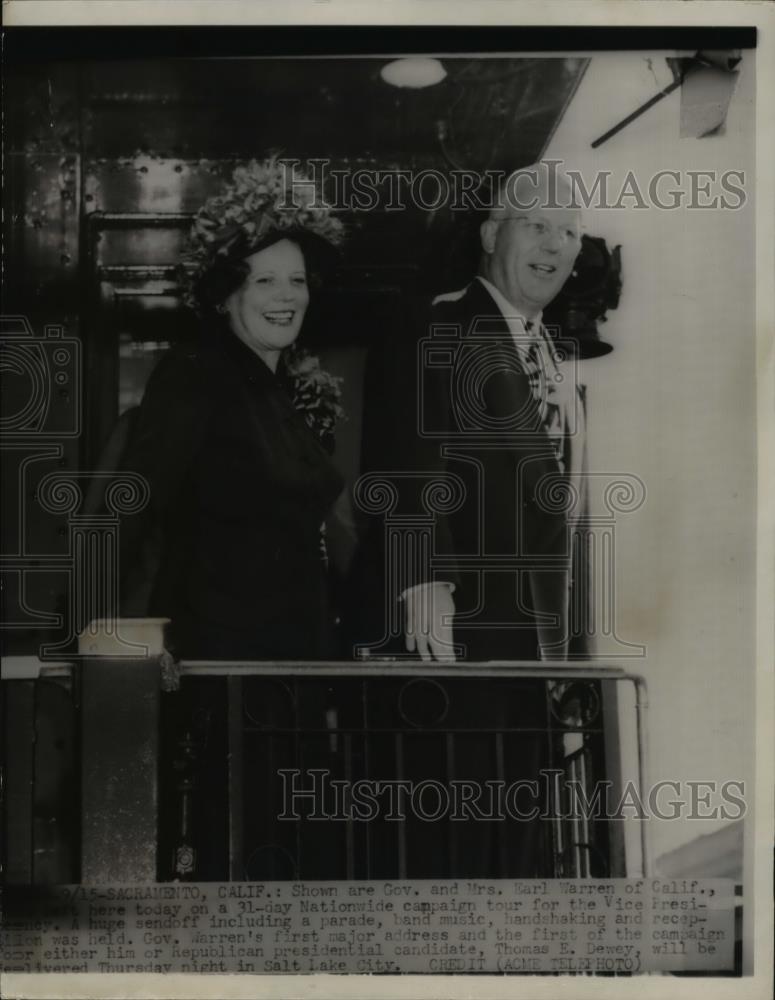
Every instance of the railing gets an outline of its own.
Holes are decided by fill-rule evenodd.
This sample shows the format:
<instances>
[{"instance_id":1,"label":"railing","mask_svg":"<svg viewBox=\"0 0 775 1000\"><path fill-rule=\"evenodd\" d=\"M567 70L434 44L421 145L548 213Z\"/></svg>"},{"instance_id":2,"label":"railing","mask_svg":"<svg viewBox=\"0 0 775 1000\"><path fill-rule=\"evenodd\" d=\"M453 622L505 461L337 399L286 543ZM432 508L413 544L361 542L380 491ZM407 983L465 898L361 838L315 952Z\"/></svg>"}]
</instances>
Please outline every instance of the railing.
<instances>
[{"instance_id":1,"label":"railing","mask_svg":"<svg viewBox=\"0 0 775 1000\"><path fill-rule=\"evenodd\" d=\"M608 664L347 662L182 663L178 691L162 693L160 659L95 656L82 658L70 668L80 736L80 798L79 877L83 883L154 880L466 877L623 877L648 871L646 824L607 819L584 808L604 781L615 802L628 780L639 790L645 787L645 686L639 676ZM354 782L377 784L371 816L356 815L343 799ZM9 762L10 782L23 799L26 783L15 779L14 751ZM404 782L403 808L395 806L398 790L387 792L385 782ZM13 850L17 859L24 853L24 836L16 825ZM535 807L539 817L523 818ZM411 796L424 783L419 800ZM317 789L317 806L308 793Z\"/></svg>"}]
</instances>

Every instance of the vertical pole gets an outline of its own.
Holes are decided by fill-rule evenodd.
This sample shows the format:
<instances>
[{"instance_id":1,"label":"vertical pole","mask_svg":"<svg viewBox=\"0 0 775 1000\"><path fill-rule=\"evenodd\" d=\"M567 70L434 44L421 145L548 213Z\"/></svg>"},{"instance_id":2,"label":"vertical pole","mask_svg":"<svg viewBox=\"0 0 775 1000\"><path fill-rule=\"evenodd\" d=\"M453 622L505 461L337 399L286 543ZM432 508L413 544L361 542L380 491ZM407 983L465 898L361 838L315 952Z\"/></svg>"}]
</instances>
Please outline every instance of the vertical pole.
<instances>
[{"instance_id":1,"label":"vertical pole","mask_svg":"<svg viewBox=\"0 0 775 1000\"><path fill-rule=\"evenodd\" d=\"M244 787L243 760L243 689L241 676L228 676L228 706L229 816L229 873L231 881L242 881L245 877L243 833L244 825L243 791Z\"/></svg>"},{"instance_id":2,"label":"vertical pole","mask_svg":"<svg viewBox=\"0 0 775 1000\"><path fill-rule=\"evenodd\" d=\"M635 679L637 733L639 768L639 794L642 800L648 791L647 787L648 773L646 756L648 752L647 729L647 717L648 701L645 681L641 678ZM648 831L648 822L640 820L642 863L642 875L646 877L652 875L652 869Z\"/></svg>"},{"instance_id":3,"label":"vertical pole","mask_svg":"<svg viewBox=\"0 0 775 1000\"><path fill-rule=\"evenodd\" d=\"M3 683L4 720L5 804L3 821L5 879L8 884L31 884L33 880L33 824L34 752L35 732L34 728L35 680L14 680Z\"/></svg>"},{"instance_id":4,"label":"vertical pole","mask_svg":"<svg viewBox=\"0 0 775 1000\"><path fill-rule=\"evenodd\" d=\"M621 733L619 723L618 682L614 680L602 680L600 684L603 727L604 779L610 783L610 802L620 802L623 790ZM609 870L608 875L613 878L624 878L633 873L628 871L623 825L620 821L608 820L607 827Z\"/></svg>"},{"instance_id":5,"label":"vertical pole","mask_svg":"<svg viewBox=\"0 0 775 1000\"><path fill-rule=\"evenodd\" d=\"M149 624L139 619L150 654L144 658L129 658L108 653L115 648L115 635L106 636L104 644L94 638L94 629L90 628L87 643L92 654L81 659L81 882L88 885L111 883L156 881L157 875L158 807L158 763L160 743L160 665L162 625L154 622L155 637L149 637ZM128 619L121 622L123 634L130 638L133 624Z\"/></svg>"}]
</instances>

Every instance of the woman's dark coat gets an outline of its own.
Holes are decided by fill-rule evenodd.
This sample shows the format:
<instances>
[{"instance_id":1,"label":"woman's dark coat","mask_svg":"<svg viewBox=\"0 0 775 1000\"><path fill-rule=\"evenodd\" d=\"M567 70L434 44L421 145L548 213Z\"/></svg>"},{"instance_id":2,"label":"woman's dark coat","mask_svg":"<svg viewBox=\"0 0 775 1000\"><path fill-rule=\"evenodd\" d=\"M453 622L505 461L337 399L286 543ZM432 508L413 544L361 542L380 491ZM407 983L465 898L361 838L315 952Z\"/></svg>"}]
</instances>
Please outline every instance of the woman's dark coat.
<instances>
[{"instance_id":1,"label":"woman's dark coat","mask_svg":"<svg viewBox=\"0 0 775 1000\"><path fill-rule=\"evenodd\" d=\"M251 349L229 332L223 330L194 349L179 349L162 360L152 375L139 412L124 466L147 477L152 495L148 509L122 525L123 612L169 616L176 652L186 658L313 658L327 655L328 614L320 526L343 484L321 444L294 407L286 386Z\"/></svg>"}]
</instances>

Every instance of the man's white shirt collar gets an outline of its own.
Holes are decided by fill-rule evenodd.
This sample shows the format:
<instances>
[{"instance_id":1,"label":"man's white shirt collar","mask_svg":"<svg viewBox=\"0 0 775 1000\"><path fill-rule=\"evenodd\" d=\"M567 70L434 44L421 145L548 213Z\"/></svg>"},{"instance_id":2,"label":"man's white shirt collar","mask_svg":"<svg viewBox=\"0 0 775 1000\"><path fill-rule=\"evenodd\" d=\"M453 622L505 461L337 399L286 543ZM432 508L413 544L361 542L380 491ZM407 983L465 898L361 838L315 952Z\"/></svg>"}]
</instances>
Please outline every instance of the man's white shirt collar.
<instances>
[{"instance_id":1,"label":"man's white shirt collar","mask_svg":"<svg viewBox=\"0 0 775 1000\"><path fill-rule=\"evenodd\" d=\"M510 333L516 339L530 335L526 325L531 322L535 330L540 329L542 316L540 312L531 320L526 317L510 303L497 287L492 284L489 280L480 275L476 279L482 283L497 305L509 327Z\"/></svg>"}]
</instances>

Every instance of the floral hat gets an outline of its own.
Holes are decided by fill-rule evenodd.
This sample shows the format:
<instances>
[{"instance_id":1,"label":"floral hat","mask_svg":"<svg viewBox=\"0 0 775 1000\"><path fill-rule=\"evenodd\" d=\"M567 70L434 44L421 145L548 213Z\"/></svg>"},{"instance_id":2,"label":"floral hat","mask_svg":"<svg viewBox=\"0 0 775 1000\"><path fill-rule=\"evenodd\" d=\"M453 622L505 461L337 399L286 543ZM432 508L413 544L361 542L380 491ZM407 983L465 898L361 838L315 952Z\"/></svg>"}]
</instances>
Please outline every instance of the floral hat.
<instances>
[{"instance_id":1,"label":"floral hat","mask_svg":"<svg viewBox=\"0 0 775 1000\"><path fill-rule=\"evenodd\" d=\"M344 228L318 190L313 179L301 172L292 161L283 161L274 157L260 161L254 159L234 170L232 182L221 194L209 198L196 214L186 248L181 256L181 262L185 270L186 300L191 304L193 288L200 277L222 256L228 256L236 244L248 255L262 244L270 234L287 231L289 235L302 235L315 237L332 247L338 246L344 238Z\"/></svg>"}]
</instances>

